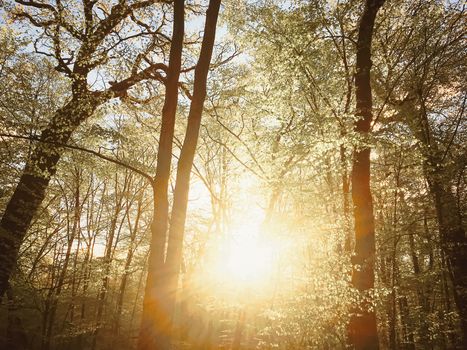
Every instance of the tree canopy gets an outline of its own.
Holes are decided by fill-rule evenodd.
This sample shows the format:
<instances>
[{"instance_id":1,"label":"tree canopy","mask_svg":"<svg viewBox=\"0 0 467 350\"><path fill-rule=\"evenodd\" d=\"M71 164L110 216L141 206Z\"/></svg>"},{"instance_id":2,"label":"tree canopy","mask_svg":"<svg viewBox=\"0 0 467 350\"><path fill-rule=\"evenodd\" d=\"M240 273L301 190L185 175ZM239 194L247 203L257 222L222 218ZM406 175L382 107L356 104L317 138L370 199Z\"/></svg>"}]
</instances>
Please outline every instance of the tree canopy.
<instances>
[{"instance_id":1,"label":"tree canopy","mask_svg":"<svg viewBox=\"0 0 467 350\"><path fill-rule=\"evenodd\" d=\"M17 350L104 349L172 350L333 349L465 349L467 345L467 239L466 234L467 166L467 7L462 1L350 0L4 0L0 14L0 348Z\"/></svg>"}]
</instances>

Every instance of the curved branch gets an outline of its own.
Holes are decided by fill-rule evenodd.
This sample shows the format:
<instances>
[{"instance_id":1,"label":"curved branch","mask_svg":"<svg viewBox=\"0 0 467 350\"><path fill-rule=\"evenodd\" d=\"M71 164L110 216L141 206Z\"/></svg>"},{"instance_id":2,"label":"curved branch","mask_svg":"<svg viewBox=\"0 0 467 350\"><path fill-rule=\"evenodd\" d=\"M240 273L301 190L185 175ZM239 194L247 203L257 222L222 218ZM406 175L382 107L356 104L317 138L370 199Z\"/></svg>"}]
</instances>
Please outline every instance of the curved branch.
<instances>
[{"instance_id":1,"label":"curved branch","mask_svg":"<svg viewBox=\"0 0 467 350\"><path fill-rule=\"evenodd\" d=\"M149 181L149 183L154 187L154 178L149 174L131 165L114 158L109 157L100 153L96 151L84 148L79 146L73 145L64 144L59 142L45 141L38 137L17 135L10 134L0 133L0 137L12 138L45 143L54 145L74 150L76 150L93 155L97 157L125 168L134 172L140 175Z\"/></svg>"}]
</instances>

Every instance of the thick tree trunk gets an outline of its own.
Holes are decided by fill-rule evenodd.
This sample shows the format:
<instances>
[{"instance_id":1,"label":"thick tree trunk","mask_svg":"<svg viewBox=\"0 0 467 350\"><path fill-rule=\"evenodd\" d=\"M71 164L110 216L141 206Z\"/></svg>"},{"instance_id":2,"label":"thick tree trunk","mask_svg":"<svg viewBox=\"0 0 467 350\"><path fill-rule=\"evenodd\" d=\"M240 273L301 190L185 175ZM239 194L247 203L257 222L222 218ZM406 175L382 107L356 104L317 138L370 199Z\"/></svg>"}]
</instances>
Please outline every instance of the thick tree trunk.
<instances>
[{"instance_id":1,"label":"thick tree trunk","mask_svg":"<svg viewBox=\"0 0 467 350\"><path fill-rule=\"evenodd\" d=\"M55 174L57 164L71 135L82 122L89 118L98 106L112 98L124 96L127 90L140 81L146 78L148 73L154 67L148 67L149 71L143 71L115 84L111 88L101 92L93 92L88 90L87 81L89 72L95 67L96 51L105 40L123 20L130 15L132 8L124 2L120 2L113 6L108 16L97 24L89 27L80 47L77 51L76 59L73 64L71 91L71 100L56 112L47 126L42 132L40 139L26 164L24 171L0 221L0 298L5 293L9 279L15 267L19 248L22 241L31 222L42 202L51 177ZM140 8L150 6L152 2L144 2ZM94 2L90 1L88 5L93 6ZM51 28L48 23L44 28Z\"/></svg>"},{"instance_id":2,"label":"thick tree trunk","mask_svg":"<svg viewBox=\"0 0 467 350\"><path fill-rule=\"evenodd\" d=\"M168 189L170 175L175 119L178 101L178 89L184 33L184 0L174 0L174 7L173 32L169 60L169 66L167 75L166 92L162 115L162 120L156 169L155 184L153 188L154 208L153 221L151 227L152 235L143 307L142 321L138 341L138 350L149 350L168 349L170 342L168 331L169 327L169 310L167 306L165 289L161 287L165 286L164 259L169 212Z\"/></svg>"},{"instance_id":3,"label":"thick tree trunk","mask_svg":"<svg viewBox=\"0 0 467 350\"><path fill-rule=\"evenodd\" d=\"M210 0L206 15L206 19L202 44L199 58L195 71L194 86L193 95L190 107L186 132L178 163L173 206L171 217L167 251L166 268L168 276L168 307L169 315L173 315L174 308L182 256L184 234L191 172L198 140L199 132L207 87L207 79L214 45L217 22L221 0Z\"/></svg>"},{"instance_id":4,"label":"thick tree trunk","mask_svg":"<svg viewBox=\"0 0 467 350\"><path fill-rule=\"evenodd\" d=\"M364 293L371 290L374 286L375 233L373 207L370 185L370 149L368 145L358 146L354 153L352 172L352 197L354 208L355 230L355 251L352 261L354 265L352 276L352 284L358 290ZM363 14L360 20L357 44L356 73L355 77L356 99L356 115L359 119L355 123L355 131L362 136L364 142L367 142L366 137L369 133L372 120L372 94L370 82L371 56L371 45L375 20L378 10L383 4L385 0L366 0ZM368 301L362 305L352 314L349 326L349 340L355 349L378 349L379 347L375 312Z\"/></svg>"},{"instance_id":5,"label":"thick tree trunk","mask_svg":"<svg viewBox=\"0 0 467 350\"><path fill-rule=\"evenodd\" d=\"M73 131L94 112L98 104L98 100L86 94L80 95L75 94L72 100L56 112L50 123L42 132L40 140L27 163L25 169L0 221L0 297L4 294L7 288L9 278L14 270L20 245L31 222L42 202L51 177L55 174L57 164L64 149L58 145L67 143Z\"/></svg>"}]
</instances>

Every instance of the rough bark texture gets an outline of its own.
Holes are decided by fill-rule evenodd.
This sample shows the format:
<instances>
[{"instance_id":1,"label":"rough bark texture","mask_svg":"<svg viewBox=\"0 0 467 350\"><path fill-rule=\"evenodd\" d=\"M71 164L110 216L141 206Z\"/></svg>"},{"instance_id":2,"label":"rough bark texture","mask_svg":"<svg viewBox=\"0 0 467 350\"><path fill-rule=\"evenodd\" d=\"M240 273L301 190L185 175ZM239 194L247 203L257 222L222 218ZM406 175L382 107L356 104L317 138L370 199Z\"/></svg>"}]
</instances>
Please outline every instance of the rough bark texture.
<instances>
[{"instance_id":1,"label":"rough bark texture","mask_svg":"<svg viewBox=\"0 0 467 350\"><path fill-rule=\"evenodd\" d=\"M170 327L170 311L167 307L167 293L164 287L166 276L164 269L164 254L169 215L168 188L171 166L173 136L178 99L178 85L181 66L181 61L184 33L184 0L175 0L174 5L174 12L173 33L169 59L169 66L167 75L166 92L162 115L162 121L156 169L155 184L153 192L154 200L154 207L153 222L151 226L152 237L150 251L148 271L144 296L142 321L138 341L138 350L145 350L168 349L170 345L169 331Z\"/></svg>"},{"instance_id":2,"label":"rough bark texture","mask_svg":"<svg viewBox=\"0 0 467 350\"><path fill-rule=\"evenodd\" d=\"M367 144L355 149L352 170L352 197L354 208L355 230L355 251L352 260L354 266L352 276L352 285L362 293L371 290L374 286L375 231L372 197L370 186L370 155L371 149ZM356 93L356 115L358 119L355 124L355 130L364 140L369 133L373 117L372 112L372 94L370 82L371 58L371 45L375 20L378 10L383 4L385 0L367 0L359 24L356 65L355 83ZM371 302L366 302L352 314L349 326L349 341L355 349L379 349L375 312L369 308Z\"/></svg>"},{"instance_id":3,"label":"rough bark texture","mask_svg":"<svg viewBox=\"0 0 467 350\"><path fill-rule=\"evenodd\" d=\"M193 95L189 111L187 128L178 163L173 205L170 224L166 263L166 270L168 274L168 281L169 295L168 303L169 311L173 314L182 258L183 243L191 172L195 153L197 145L207 87L207 80L214 44L218 17L221 0L210 0L206 15L206 19L202 44L200 54L195 71Z\"/></svg>"}]
</instances>

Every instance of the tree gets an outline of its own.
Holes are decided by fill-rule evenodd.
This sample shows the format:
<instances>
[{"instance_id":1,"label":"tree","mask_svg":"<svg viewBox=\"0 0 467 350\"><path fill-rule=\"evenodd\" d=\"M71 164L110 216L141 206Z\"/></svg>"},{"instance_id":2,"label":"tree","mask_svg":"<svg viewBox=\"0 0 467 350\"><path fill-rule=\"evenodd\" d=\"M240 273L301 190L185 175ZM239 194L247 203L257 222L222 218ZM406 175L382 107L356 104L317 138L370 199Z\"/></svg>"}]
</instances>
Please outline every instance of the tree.
<instances>
[{"instance_id":1,"label":"tree","mask_svg":"<svg viewBox=\"0 0 467 350\"><path fill-rule=\"evenodd\" d=\"M351 190L354 209L355 247L355 252L352 258L353 267L352 276L352 285L360 292L370 292L374 288L375 232L373 206L370 185L370 156L371 148L367 143L373 117L372 106L372 93L370 80L371 62L371 47L376 16L385 0L367 0L359 23L357 44L355 84L356 106L356 113L355 132L361 137L364 144L359 146L354 152L351 177L352 190ZM351 315L349 327L349 338L352 345L357 349L379 349L379 344L375 311L372 308L370 295L365 295L370 299L363 303L362 308Z\"/></svg>"},{"instance_id":2,"label":"tree","mask_svg":"<svg viewBox=\"0 0 467 350\"><path fill-rule=\"evenodd\" d=\"M0 33L0 185L0 207L3 211L35 149L58 149L60 159L20 247L6 294L0 308L0 348L57 349L83 349L180 348L193 350L227 348L267 350L373 348L408 349L463 348L462 273L462 232L465 228L467 185L465 174L465 55L465 4L455 2L394 0L389 2L341 0L249 1L164 1L131 12L108 34L92 55L93 61L108 56L88 73L88 91L96 96L154 64L154 71L121 95L116 93L76 127L66 144L43 140L41 134L58 110L72 100L72 81L58 64L56 38L65 64L72 71L82 41L68 33L85 29L84 2L40 0L13 8L11 0L6 5L7 14L28 12L36 24L25 14L6 22ZM133 2L99 0L93 4L91 32L119 6L132 6ZM354 209L350 196L353 177ZM57 18L48 5L59 11Z\"/></svg>"},{"instance_id":3,"label":"tree","mask_svg":"<svg viewBox=\"0 0 467 350\"><path fill-rule=\"evenodd\" d=\"M156 173L156 184L161 187L155 189L154 197L155 201L154 225L149 267L144 301L143 318L138 345L139 350L156 348L165 349L170 348L175 299L182 256L183 236L187 206L187 198L192 165L198 137L206 90L207 79L214 43L220 0L210 0L206 15L206 20L204 34L199 59L195 69L194 87L190 105L186 135L179 159L173 207L170 219L170 227L167 240L167 256L164 252L167 232L168 208L167 191L172 153L173 131L176 103L176 95L171 117L167 119L168 129L164 131L164 118L161 136ZM174 28L174 32L179 34L183 39L183 15L184 5L182 1L177 4L175 17L178 22ZM178 94L178 74L174 78L174 95ZM179 58L181 54L181 44L177 51L172 51L174 56ZM180 72L179 60L177 66L173 67Z\"/></svg>"},{"instance_id":4,"label":"tree","mask_svg":"<svg viewBox=\"0 0 467 350\"><path fill-rule=\"evenodd\" d=\"M170 327L171 311L167 305L167 297L165 293L166 282L164 265L167 228L169 217L168 190L171 168L173 138L178 96L178 89L184 33L184 17L185 5L183 0L177 0L174 5L173 36L169 59L169 66L166 92L162 114L162 121L157 158L155 185L153 189L154 209L153 220L151 228L152 234L146 283L143 304L143 312L138 343L138 349L142 350L155 348L166 349L170 344Z\"/></svg>"},{"instance_id":5,"label":"tree","mask_svg":"<svg viewBox=\"0 0 467 350\"><path fill-rule=\"evenodd\" d=\"M181 150L177 168L177 173L174 192L173 208L171 214L170 227L168 235L168 242L166 264L168 295L169 295L168 306L172 314L175 304L175 300L182 261L182 255L187 208L191 174L198 140L201 121L207 90L207 81L214 45L218 18L221 0L210 0L206 15L206 19L203 39L199 56L194 75L193 94L191 100L185 137Z\"/></svg>"},{"instance_id":6,"label":"tree","mask_svg":"<svg viewBox=\"0 0 467 350\"><path fill-rule=\"evenodd\" d=\"M467 256L465 252L466 239L460 198L462 173L466 163L461 155L464 132L460 126L465 115L466 96L458 77L465 76L465 44L461 39L465 30L465 24L461 19L465 13L465 7L457 4L445 5L428 3L415 5L410 10L418 16L407 22L411 30L404 36L405 44L400 50L400 56L390 59L394 74L381 75L379 81L386 86L395 87L384 91L379 88L379 92L395 112L395 120L407 126L418 143L417 149L420 154L423 174L433 201L439 228L439 235L442 253L446 257L448 274L453 286L454 300L459 311L461 327L464 334L464 344L467 337L467 314L465 301Z\"/></svg>"},{"instance_id":7,"label":"tree","mask_svg":"<svg viewBox=\"0 0 467 350\"><path fill-rule=\"evenodd\" d=\"M36 41L36 51L53 58L57 64L56 69L64 74L70 81L70 95L68 101L58 109L41 133L40 139L27 162L22 175L5 209L0 224L0 295L4 294L16 262L19 247L33 218L42 202L51 177L55 174L57 164L63 152L61 145L67 144L72 134L81 123L90 117L99 106L113 98L126 96L129 89L139 82L154 77L160 81L164 80L159 71L166 69L164 64L151 62L142 70L140 66L142 61L153 49L157 42L158 31L146 33L147 25L135 18L134 12L153 6L153 1L146 1L129 4L123 1L112 7L102 20L93 10L95 1L84 1L83 12L75 15L67 11L62 4L54 5L32 1L19 1L23 7L12 8L11 13L14 18L25 20L42 32L46 42ZM150 43L135 59L130 72L130 76L117 82L112 82L109 87L99 91L91 90L87 83L91 73L105 64L113 50L125 42L126 38L121 38L116 42L111 44L106 41L120 30L124 21L133 16L141 35L154 36L154 44ZM51 48L44 52L40 45ZM75 26L75 21L81 24Z\"/></svg>"}]
</instances>

